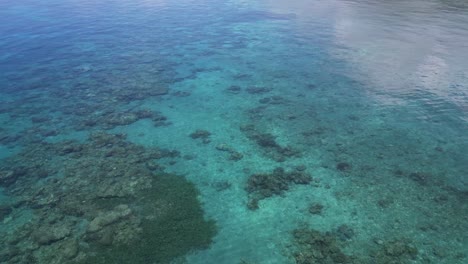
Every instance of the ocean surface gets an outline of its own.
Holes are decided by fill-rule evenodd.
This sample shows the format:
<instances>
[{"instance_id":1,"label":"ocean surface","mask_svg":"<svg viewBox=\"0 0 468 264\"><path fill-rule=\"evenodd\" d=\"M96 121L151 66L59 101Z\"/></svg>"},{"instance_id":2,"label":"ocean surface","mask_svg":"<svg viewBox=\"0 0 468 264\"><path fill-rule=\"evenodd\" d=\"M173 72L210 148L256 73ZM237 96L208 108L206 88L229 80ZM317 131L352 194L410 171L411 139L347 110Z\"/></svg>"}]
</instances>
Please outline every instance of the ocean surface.
<instances>
[{"instance_id":1,"label":"ocean surface","mask_svg":"<svg viewBox=\"0 0 468 264\"><path fill-rule=\"evenodd\" d=\"M468 2L460 0L324 0L196 0L47 0L0 0L0 246L0 263L94 263L283 264L334 263L379 264L432 263L437 264L468 263Z\"/></svg>"}]
</instances>

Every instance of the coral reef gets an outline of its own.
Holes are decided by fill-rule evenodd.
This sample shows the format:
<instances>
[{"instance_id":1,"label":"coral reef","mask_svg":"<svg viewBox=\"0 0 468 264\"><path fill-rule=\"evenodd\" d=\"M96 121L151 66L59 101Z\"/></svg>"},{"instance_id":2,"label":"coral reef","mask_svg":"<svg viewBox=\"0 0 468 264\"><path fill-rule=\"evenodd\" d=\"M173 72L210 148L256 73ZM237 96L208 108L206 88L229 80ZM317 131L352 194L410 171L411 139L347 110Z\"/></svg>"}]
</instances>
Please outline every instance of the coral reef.
<instances>
[{"instance_id":1,"label":"coral reef","mask_svg":"<svg viewBox=\"0 0 468 264\"><path fill-rule=\"evenodd\" d=\"M259 146L263 149L263 153L270 158L276 161L281 162L285 161L288 158L292 157L296 157L300 155L300 152L294 149L290 146L283 146L279 145L276 141L276 137L269 133L263 133L257 130L255 126L251 124L240 126L240 130L245 133L247 137L255 142Z\"/></svg>"},{"instance_id":2,"label":"coral reef","mask_svg":"<svg viewBox=\"0 0 468 264\"><path fill-rule=\"evenodd\" d=\"M186 91L176 91L170 95L173 95L171 96L182 97L187 97L191 95L191 93Z\"/></svg>"},{"instance_id":3,"label":"coral reef","mask_svg":"<svg viewBox=\"0 0 468 264\"><path fill-rule=\"evenodd\" d=\"M340 162L336 164L336 169L343 172L347 172L351 170L352 167L351 164L350 164L346 162Z\"/></svg>"},{"instance_id":4,"label":"coral reef","mask_svg":"<svg viewBox=\"0 0 468 264\"><path fill-rule=\"evenodd\" d=\"M242 88L240 86L232 85L226 89L226 91L233 94L237 94L241 92L242 90Z\"/></svg>"},{"instance_id":5,"label":"coral reef","mask_svg":"<svg viewBox=\"0 0 468 264\"><path fill-rule=\"evenodd\" d=\"M154 64L152 68L157 70L149 76L138 69L127 68L128 74L119 74L96 70L90 66L76 66L73 71L88 74L92 73L93 77L75 78L76 82L70 82L69 78L59 78L50 84L49 81L54 77L46 77L47 81L42 80L40 85L41 89L37 89L33 92L28 92L12 101L2 103L1 113L6 113L12 118L31 121L32 126L26 126L0 131L0 143L12 147L40 142L48 137L58 136L74 130L107 129L130 124L140 119L146 118L154 120L155 126L166 126L172 124L161 114L155 111L153 116L142 117L141 113L149 110L136 110L131 104L135 102L151 99L158 100L169 92L168 86L175 80L172 68L167 65L158 65ZM89 69L85 71L77 70L82 68ZM29 78L22 78L23 82ZM69 71L67 74L76 74Z\"/></svg>"},{"instance_id":6,"label":"coral reef","mask_svg":"<svg viewBox=\"0 0 468 264\"><path fill-rule=\"evenodd\" d=\"M259 87L253 86L246 89L246 91L250 94L262 94L267 93L273 90L272 89L272 88L263 87Z\"/></svg>"},{"instance_id":7,"label":"coral reef","mask_svg":"<svg viewBox=\"0 0 468 264\"><path fill-rule=\"evenodd\" d=\"M412 246L410 241L406 239L395 239L380 243L380 247L375 251L371 253L372 263L379 264L399 264L410 263L415 260L418 254L418 251L416 247Z\"/></svg>"},{"instance_id":8,"label":"coral reef","mask_svg":"<svg viewBox=\"0 0 468 264\"><path fill-rule=\"evenodd\" d=\"M259 103L264 104L276 105L285 104L288 102L284 97L280 96L269 96L271 97L266 97L259 100Z\"/></svg>"},{"instance_id":9,"label":"coral reef","mask_svg":"<svg viewBox=\"0 0 468 264\"><path fill-rule=\"evenodd\" d=\"M430 178L430 177L427 173L417 172L412 172L414 173L410 173L408 177L413 181L420 185L428 185Z\"/></svg>"},{"instance_id":10,"label":"coral reef","mask_svg":"<svg viewBox=\"0 0 468 264\"><path fill-rule=\"evenodd\" d=\"M316 215L318 215L322 214L324 206L322 204L318 203L314 203L310 205L308 209L309 213Z\"/></svg>"},{"instance_id":11,"label":"coral reef","mask_svg":"<svg viewBox=\"0 0 468 264\"><path fill-rule=\"evenodd\" d=\"M83 120L75 127L80 130L88 129L92 127L97 127L102 129L109 130L114 128L118 126L123 126L132 124L139 120L144 119L151 119L155 126L166 126L172 124L167 121L167 117L166 117L159 112L154 112L150 110L144 109L143 110L131 111L116 112L112 111L100 112L100 113L91 115L90 117Z\"/></svg>"},{"instance_id":12,"label":"coral reef","mask_svg":"<svg viewBox=\"0 0 468 264\"><path fill-rule=\"evenodd\" d=\"M331 264L398 264L413 263L418 254L418 250L406 239L397 239L389 240L385 242L380 240L376 241L377 248L361 255L351 255L343 253L344 244L354 236L354 231L348 225L344 224L338 227L334 232L322 232L308 228L300 228L292 231L294 248L292 254L297 264L314 264L318 263Z\"/></svg>"},{"instance_id":13,"label":"coral reef","mask_svg":"<svg viewBox=\"0 0 468 264\"><path fill-rule=\"evenodd\" d=\"M215 190L219 192L222 191L226 190L232 187L232 183L228 181L218 181L211 184L211 185Z\"/></svg>"},{"instance_id":14,"label":"coral reef","mask_svg":"<svg viewBox=\"0 0 468 264\"><path fill-rule=\"evenodd\" d=\"M5 160L0 172L2 186L8 186L7 195L16 200L15 207L21 211L30 211L33 215L31 219L0 239L1 244L8 246L0 250L0 261L10 263L168 263L192 250L207 247L216 231L214 222L205 220L197 198L198 194L196 188L183 177L164 173L156 164L159 159L179 157L179 152L155 148L147 149L128 142L124 134L91 133L86 142L65 141L57 143L43 143L31 144L21 152ZM0 212L2 217L13 217L12 221L16 221L17 214L11 214L12 210L10 206L2 206Z\"/></svg>"},{"instance_id":15,"label":"coral reef","mask_svg":"<svg viewBox=\"0 0 468 264\"><path fill-rule=\"evenodd\" d=\"M242 159L243 158L243 154L237 151L233 148L230 146L226 144L218 144L216 147L217 150L227 152L230 154L229 159L229 160L238 161Z\"/></svg>"},{"instance_id":16,"label":"coral reef","mask_svg":"<svg viewBox=\"0 0 468 264\"><path fill-rule=\"evenodd\" d=\"M293 254L295 260L297 264L336 264L340 263L347 264L356 263L353 258L343 253L340 247L338 240L330 233L325 233L312 229L304 229L297 229L292 232L297 249Z\"/></svg>"},{"instance_id":17,"label":"coral reef","mask_svg":"<svg viewBox=\"0 0 468 264\"><path fill-rule=\"evenodd\" d=\"M250 176L245 187L245 189L249 195L248 208L254 210L258 208L258 201L275 195L280 195L289 189L291 184L308 184L312 181L312 177L306 173L294 171L290 172L286 172L283 168L277 167L272 173L268 174L254 174Z\"/></svg>"},{"instance_id":18,"label":"coral reef","mask_svg":"<svg viewBox=\"0 0 468 264\"><path fill-rule=\"evenodd\" d=\"M211 134L210 132L206 130L199 129L190 134L190 137L193 139L201 139L204 144L207 144L211 142L210 138Z\"/></svg>"},{"instance_id":19,"label":"coral reef","mask_svg":"<svg viewBox=\"0 0 468 264\"><path fill-rule=\"evenodd\" d=\"M338 238L344 241L352 239L355 235L355 230L346 224L342 224L337 228L335 232Z\"/></svg>"},{"instance_id":20,"label":"coral reef","mask_svg":"<svg viewBox=\"0 0 468 264\"><path fill-rule=\"evenodd\" d=\"M139 200L145 201L140 208L142 214L139 234L134 239L110 246L101 242L97 244L97 249L89 253L89 257L80 262L101 264L114 263L169 263L176 258L182 256L191 250L206 248L211 242L216 230L214 223L204 219L202 211L198 202L195 198L198 194L195 188L184 179L178 176L165 174L160 176L152 183L153 187L142 192ZM127 214L117 213L116 217L125 217ZM129 227L120 227L121 231ZM124 237L128 240L128 234Z\"/></svg>"},{"instance_id":21,"label":"coral reef","mask_svg":"<svg viewBox=\"0 0 468 264\"><path fill-rule=\"evenodd\" d=\"M0 221L4 221L2 220L9 215L12 211L12 207L9 205L0 204Z\"/></svg>"}]
</instances>

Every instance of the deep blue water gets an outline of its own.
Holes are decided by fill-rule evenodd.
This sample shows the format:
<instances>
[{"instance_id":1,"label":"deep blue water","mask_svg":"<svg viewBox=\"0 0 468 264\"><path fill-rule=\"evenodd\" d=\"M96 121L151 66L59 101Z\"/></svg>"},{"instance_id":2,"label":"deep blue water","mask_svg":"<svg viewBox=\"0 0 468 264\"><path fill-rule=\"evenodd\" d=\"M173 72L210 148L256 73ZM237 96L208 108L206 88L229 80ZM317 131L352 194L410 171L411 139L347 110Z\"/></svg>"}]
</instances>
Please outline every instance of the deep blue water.
<instances>
[{"instance_id":1,"label":"deep blue water","mask_svg":"<svg viewBox=\"0 0 468 264\"><path fill-rule=\"evenodd\" d=\"M106 263L106 252L117 252L153 237L142 258L107 259L108 263L387 263L466 263L468 243L468 5L463 1L420 0L400 1L311 1L299 0L229 1L149 0L57 1L0 1L0 206L1 236L0 263L76 263ZM184 178L198 190L197 197L205 220L215 222L217 231L204 240L200 232L180 233L185 239L164 236L158 228L151 229L147 223L159 223L177 203L173 199L188 197L189 189L181 189L174 194L156 198L159 176L165 173ZM189 249L174 253L164 252L175 239ZM191 226L185 213L168 226Z\"/></svg>"}]
</instances>

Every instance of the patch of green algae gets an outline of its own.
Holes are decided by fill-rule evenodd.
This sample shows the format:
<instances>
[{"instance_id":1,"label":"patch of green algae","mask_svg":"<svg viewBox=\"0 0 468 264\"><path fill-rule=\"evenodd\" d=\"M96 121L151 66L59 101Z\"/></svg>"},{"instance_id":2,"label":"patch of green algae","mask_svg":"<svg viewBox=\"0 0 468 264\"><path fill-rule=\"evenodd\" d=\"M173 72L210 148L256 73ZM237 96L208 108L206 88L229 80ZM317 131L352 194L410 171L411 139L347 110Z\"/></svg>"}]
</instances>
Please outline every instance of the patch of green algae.
<instances>
[{"instance_id":1,"label":"patch of green algae","mask_svg":"<svg viewBox=\"0 0 468 264\"><path fill-rule=\"evenodd\" d=\"M182 257L191 251L208 247L217 231L214 221L206 220L200 203L197 198L199 193L195 186L183 177L169 174L163 174L155 177L152 183L152 187L143 191L136 202L142 208L140 213L143 217L141 224L143 231L138 241L136 241L129 245L108 246L94 245L95 256L86 258L82 263L108 264L121 264L130 263L134 264L169 263L173 260ZM144 217L155 210L161 211L159 215L153 219ZM119 199L118 203L123 202ZM113 203L109 201L109 205Z\"/></svg>"}]
</instances>

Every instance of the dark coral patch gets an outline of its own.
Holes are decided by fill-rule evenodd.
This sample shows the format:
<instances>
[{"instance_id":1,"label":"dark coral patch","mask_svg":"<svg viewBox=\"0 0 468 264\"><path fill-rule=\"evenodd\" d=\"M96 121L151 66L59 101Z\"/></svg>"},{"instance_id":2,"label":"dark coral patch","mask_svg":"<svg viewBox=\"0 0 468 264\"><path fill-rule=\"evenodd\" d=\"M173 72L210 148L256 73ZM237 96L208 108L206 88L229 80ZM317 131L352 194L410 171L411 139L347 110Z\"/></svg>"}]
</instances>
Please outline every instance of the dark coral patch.
<instances>
[{"instance_id":1,"label":"dark coral patch","mask_svg":"<svg viewBox=\"0 0 468 264\"><path fill-rule=\"evenodd\" d=\"M352 167L351 164L350 164L346 162L340 162L336 165L336 169L340 171L345 172L350 171Z\"/></svg>"},{"instance_id":2,"label":"dark coral patch","mask_svg":"<svg viewBox=\"0 0 468 264\"><path fill-rule=\"evenodd\" d=\"M289 172L285 172L283 168L276 168L272 173L266 174L254 174L250 176L247 182L245 189L249 194L249 200L248 205L249 209L258 209L258 201L275 195L280 195L284 192L288 190L292 184L308 184L312 181L312 177L306 173L295 171Z\"/></svg>"}]
</instances>

